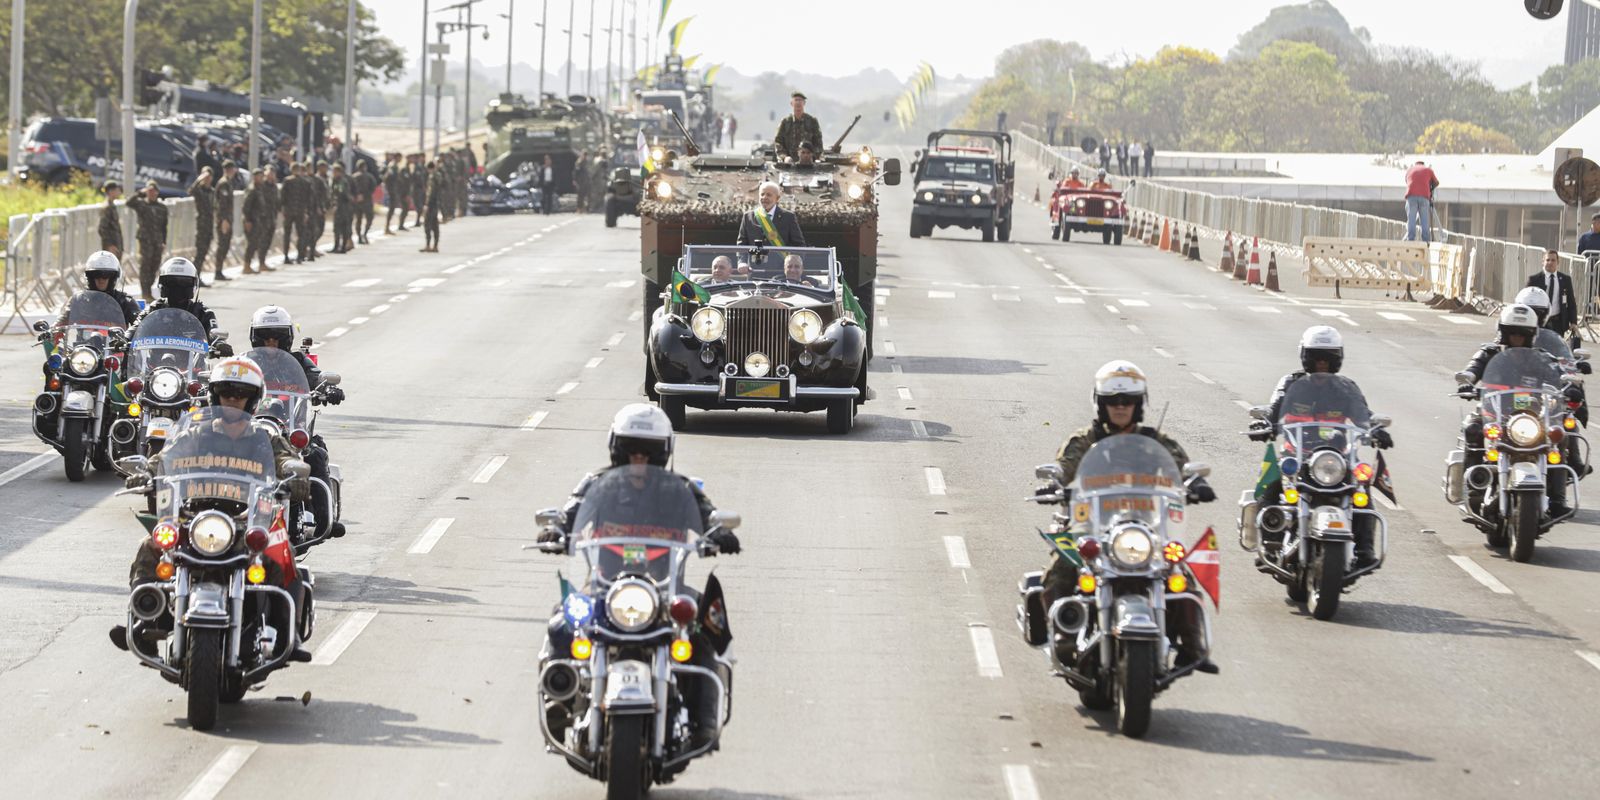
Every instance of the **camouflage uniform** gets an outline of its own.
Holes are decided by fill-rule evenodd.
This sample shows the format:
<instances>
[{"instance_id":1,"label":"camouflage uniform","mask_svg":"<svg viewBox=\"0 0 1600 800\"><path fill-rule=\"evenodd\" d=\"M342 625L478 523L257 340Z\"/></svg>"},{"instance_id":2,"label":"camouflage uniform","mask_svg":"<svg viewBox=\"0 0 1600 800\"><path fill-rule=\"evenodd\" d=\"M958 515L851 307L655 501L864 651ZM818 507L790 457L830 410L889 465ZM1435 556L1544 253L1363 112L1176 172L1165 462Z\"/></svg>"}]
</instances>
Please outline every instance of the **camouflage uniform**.
<instances>
[{"instance_id":1,"label":"camouflage uniform","mask_svg":"<svg viewBox=\"0 0 1600 800\"><path fill-rule=\"evenodd\" d=\"M355 198L355 234L359 243L369 244L367 236L373 223L375 212L373 196L377 187L377 180L368 169L366 162L357 162L357 171L351 180Z\"/></svg>"},{"instance_id":2,"label":"camouflage uniform","mask_svg":"<svg viewBox=\"0 0 1600 800\"><path fill-rule=\"evenodd\" d=\"M141 195L135 195L126 202L127 206L135 211L138 221L136 238L139 246L140 280L143 297L153 298L153 289L166 244L169 211L159 198L152 202Z\"/></svg>"},{"instance_id":3,"label":"camouflage uniform","mask_svg":"<svg viewBox=\"0 0 1600 800\"><path fill-rule=\"evenodd\" d=\"M344 174L342 170L335 170L329 185L334 211L334 247L332 252L339 253L347 252L354 248L352 226L354 215L353 184L351 179Z\"/></svg>"},{"instance_id":4,"label":"camouflage uniform","mask_svg":"<svg viewBox=\"0 0 1600 800\"><path fill-rule=\"evenodd\" d=\"M429 183L429 176L423 162L419 160L411 168L411 186L409 195L417 215L417 222L421 223L427 198Z\"/></svg>"},{"instance_id":5,"label":"camouflage uniform","mask_svg":"<svg viewBox=\"0 0 1600 800\"><path fill-rule=\"evenodd\" d=\"M330 204L330 195L328 179L322 172L326 167L319 167L318 173L310 176L314 199L311 210L311 220L308 233L312 238L309 256L314 259L321 256L317 248L317 243L327 230L327 215Z\"/></svg>"},{"instance_id":6,"label":"camouflage uniform","mask_svg":"<svg viewBox=\"0 0 1600 800\"><path fill-rule=\"evenodd\" d=\"M787 156L792 159L798 157L798 146L802 141L809 142L819 154L823 149L822 136L819 123L812 115L803 112L798 120L791 114L784 117L774 140L774 145L778 156Z\"/></svg>"},{"instance_id":7,"label":"camouflage uniform","mask_svg":"<svg viewBox=\"0 0 1600 800\"><path fill-rule=\"evenodd\" d=\"M198 273L203 273L205 261L210 251L215 221L214 193L211 185L203 185L198 177L187 192L194 202L196 224L195 231L195 256L193 260Z\"/></svg>"},{"instance_id":8,"label":"camouflage uniform","mask_svg":"<svg viewBox=\"0 0 1600 800\"><path fill-rule=\"evenodd\" d=\"M308 241L306 233L310 211L311 187L303 172L294 172L283 183L280 190L283 222L283 250L286 264L290 259L290 246L294 243L298 260L302 261L306 258Z\"/></svg>"},{"instance_id":9,"label":"camouflage uniform","mask_svg":"<svg viewBox=\"0 0 1600 800\"><path fill-rule=\"evenodd\" d=\"M108 200L102 210L98 228L98 233L100 240L100 249L112 252L120 257L124 256L123 235L120 218L114 200Z\"/></svg>"},{"instance_id":10,"label":"camouflage uniform","mask_svg":"<svg viewBox=\"0 0 1600 800\"><path fill-rule=\"evenodd\" d=\"M241 209L243 223L245 227L245 249L243 259L244 272L249 273L257 272L257 268L251 264L254 261L264 266L265 254L270 247L272 232L271 227L273 219L264 180L252 185L246 190Z\"/></svg>"},{"instance_id":11,"label":"camouflage uniform","mask_svg":"<svg viewBox=\"0 0 1600 800\"><path fill-rule=\"evenodd\" d=\"M590 194L592 186L591 170L587 151L580 154L574 165L573 176L576 199L575 211L580 214L588 211Z\"/></svg>"},{"instance_id":12,"label":"camouflage uniform","mask_svg":"<svg viewBox=\"0 0 1600 800\"><path fill-rule=\"evenodd\" d=\"M263 183L264 195L267 205L267 219L260 253L263 269L265 257L269 254L274 237L276 222L282 206L281 188L277 181L275 173L269 173Z\"/></svg>"},{"instance_id":13,"label":"camouflage uniform","mask_svg":"<svg viewBox=\"0 0 1600 800\"><path fill-rule=\"evenodd\" d=\"M387 209L385 232L389 233L393 231L392 225L396 210L400 210L403 224L404 212L407 201L403 169L398 160L391 160L386 164L382 174L382 181L385 193L384 201Z\"/></svg>"},{"instance_id":14,"label":"camouflage uniform","mask_svg":"<svg viewBox=\"0 0 1600 800\"><path fill-rule=\"evenodd\" d=\"M468 209L469 183L471 178L473 166L469 148L464 147L461 151L460 162L460 169L456 179L455 192L455 197L457 209L457 216L466 216Z\"/></svg>"},{"instance_id":15,"label":"camouflage uniform","mask_svg":"<svg viewBox=\"0 0 1600 800\"><path fill-rule=\"evenodd\" d=\"M439 235L441 205L444 199L445 181L438 166L427 175L427 181L423 215L425 235L427 239L426 249L437 251Z\"/></svg>"},{"instance_id":16,"label":"camouflage uniform","mask_svg":"<svg viewBox=\"0 0 1600 800\"><path fill-rule=\"evenodd\" d=\"M217 249L215 260L216 274L221 274L231 247L235 189L231 180L224 176L214 182L213 193L216 223Z\"/></svg>"}]
</instances>

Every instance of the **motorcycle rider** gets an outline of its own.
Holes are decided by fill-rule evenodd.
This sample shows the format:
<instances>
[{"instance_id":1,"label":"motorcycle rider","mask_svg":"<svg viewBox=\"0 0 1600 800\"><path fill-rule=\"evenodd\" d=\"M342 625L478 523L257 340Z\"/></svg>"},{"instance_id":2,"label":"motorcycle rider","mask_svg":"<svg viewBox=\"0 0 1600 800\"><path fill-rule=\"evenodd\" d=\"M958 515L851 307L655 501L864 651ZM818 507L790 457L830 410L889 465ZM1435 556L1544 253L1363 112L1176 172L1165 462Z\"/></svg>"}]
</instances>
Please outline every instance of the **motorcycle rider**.
<instances>
[{"instance_id":1,"label":"motorcycle rider","mask_svg":"<svg viewBox=\"0 0 1600 800\"><path fill-rule=\"evenodd\" d=\"M671 461L675 436L667 414L653 404L634 403L625 406L614 416L608 438L610 466L585 476L574 490L563 508L560 529L543 531L538 538L538 542L566 544L571 537L584 496L597 479L609 470L645 464L666 469ZM686 680L681 683L685 704L691 713L691 742L696 748L706 743L715 732L718 698L713 691L702 691L701 680ZM564 653L570 648L572 634L558 606L548 625L548 652ZM691 636L693 655L690 663L712 669L713 644L698 627ZM693 479L680 475L694 496L702 518L702 530L712 529L711 514L716 508ZM738 537L730 530L717 529L706 536L720 554L738 554L741 549ZM686 585L682 591L700 602L700 593ZM563 727L569 722L553 720ZM552 723L552 732L559 729Z\"/></svg>"},{"instance_id":2,"label":"motorcycle rider","mask_svg":"<svg viewBox=\"0 0 1600 800\"><path fill-rule=\"evenodd\" d=\"M1248 435L1251 440L1259 442L1270 442L1278 432L1278 422L1286 394L1292 385L1307 375L1320 373L1335 374L1340 372L1344 355L1342 337L1338 330L1330 326L1318 325L1307 328L1302 334L1299 345L1299 356L1302 369L1287 374L1280 379L1269 402L1270 408L1266 419L1252 421ZM1363 567L1375 561L1373 520L1363 514L1358 520L1354 552L1357 568ZM1392 436L1385 428L1373 430L1370 439L1377 449L1390 449L1393 445ZM1265 497L1274 498L1283 492L1281 479L1265 490Z\"/></svg>"},{"instance_id":3,"label":"motorcycle rider","mask_svg":"<svg viewBox=\"0 0 1600 800\"><path fill-rule=\"evenodd\" d=\"M189 312L197 318L206 331L213 355L226 358L234 355L231 344L218 339L217 321L214 313L195 297L195 291L199 281L198 270L188 258L174 257L166 261L160 268L157 279L160 290L160 298L146 307L134 323L135 327L148 315L161 308L175 308Z\"/></svg>"},{"instance_id":4,"label":"motorcycle rider","mask_svg":"<svg viewBox=\"0 0 1600 800\"><path fill-rule=\"evenodd\" d=\"M122 275L120 260L109 251L101 250L93 253L87 258L84 267L85 284L89 290L102 292L110 296L122 310L125 322L129 327L139 315L140 309L136 301L116 287ZM65 310L56 324L65 324Z\"/></svg>"},{"instance_id":5,"label":"motorcycle rider","mask_svg":"<svg viewBox=\"0 0 1600 800\"><path fill-rule=\"evenodd\" d=\"M1544 326L1550 310L1549 296L1542 288L1530 286L1520 290L1514 299L1514 303L1529 306L1536 314L1540 327L1535 335L1534 346L1559 360L1572 358L1571 367L1581 374L1592 374L1592 365L1586 361L1576 361L1571 352L1560 339L1560 335ZM1584 463L1576 438L1565 441L1563 446L1568 463L1580 477L1588 474L1593 470ZM1586 400L1586 390L1583 384L1574 384L1570 389L1578 404L1573 411L1573 415L1586 429L1589 421L1589 410ZM1569 366L1564 362L1563 369Z\"/></svg>"},{"instance_id":6,"label":"motorcycle rider","mask_svg":"<svg viewBox=\"0 0 1600 800\"><path fill-rule=\"evenodd\" d=\"M221 408L219 416L208 424L210 428L183 432L183 436L218 435L236 439L258 430L252 416L264 393L264 381L260 368L248 358L226 358L212 369L208 391L211 405ZM161 555L150 536L142 538L130 570L129 589L157 580L156 571ZM286 589L296 600L296 606L303 613L307 607L299 573L290 560L289 569L269 558L266 563L269 581ZM139 644L142 650L151 651L171 630L172 620L170 614L141 628ZM287 462L298 459L296 451L281 435L272 435L272 447L277 475L287 475ZM135 475L127 479L127 487L155 491L155 484L149 477L161 474L163 452L148 459L148 475ZM128 650L127 629L119 624L110 630L110 639L119 649ZM303 500L309 495L309 486L305 480L289 481L290 494L294 499ZM301 648L289 658L293 661L309 661L312 655Z\"/></svg>"},{"instance_id":7,"label":"motorcycle rider","mask_svg":"<svg viewBox=\"0 0 1600 800\"><path fill-rule=\"evenodd\" d=\"M1114 360L1100 366L1095 375L1091 404L1096 417L1092 424L1073 433L1059 450L1056 459L1063 472L1061 483L1066 488L1074 479L1079 463L1095 443L1115 435L1142 435L1155 440L1165 448L1180 467L1188 462L1187 454L1177 442L1157 429L1140 425L1148 399L1148 381L1142 370L1130 361ZM1059 598L1076 592L1078 568L1054 552L1043 579L1043 605L1047 610ZM1178 639L1179 665L1192 663L1197 655L1191 648L1199 643L1198 618L1189 605L1183 605L1187 611L1173 614L1170 635ZM1203 478L1196 478L1188 485L1190 503L1213 502L1217 495ZM1213 675L1220 670L1207 659L1196 669ZM1063 505L1070 504L1069 490L1063 489ZM1054 487L1045 487L1041 493L1054 491Z\"/></svg>"},{"instance_id":8,"label":"motorcycle rider","mask_svg":"<svg viewBox=\"0 0 1600 800\"><path fill-rule=\"evenodd\" d=\"M315 389L322 383L322 371L304 352L291 350L294 334L294 325L288 311L280 306L270 305L257 309L252 316L249 335L252 348L278 348L290 354L303 370L308 387ZM312 476L325 482L329 480L328 466L329 456L325 441L320 434L312 435L304 460L310 465ZM346 397L341 387L331 386L323 390L320 402L338 406ZM341 521L333 521L329 535L335 538L343 536L347 530ZM319 513L331 514L331 509L319 509Z\"/></svg>"},{"instance_id":9,"label":"motorcycle rider","mask_svg":"<svg viewBox=\"0 0 1600 800\"><path fill-rule=\"evenodd\" d=\"M1481 346L1463 370L1472 377L1472 383L1463 383L1457 387L1457 395L1467 399L1475 399L1477 395L1476 384L1482 380L1483 373L1492 359L1509 348L1534 348L1540 320L1533 309L1525 305L1512 303L1502 308L1498 323L1496 340ZM1462 427L1462 436L1467 445L1464 462L1465 468L1469 471L1484 460L1483 420L1479 413L1471 413ZM1549 516L1558 517L1567 514L1571 510L1566 503L1566 479L1548 481ZM1476 507L1482 504L1482 491L1469 487L1469 507ZM1569 401L1578 398L1576 387L1568 386L1563 393Z\"/></svg>"}]
</instances>

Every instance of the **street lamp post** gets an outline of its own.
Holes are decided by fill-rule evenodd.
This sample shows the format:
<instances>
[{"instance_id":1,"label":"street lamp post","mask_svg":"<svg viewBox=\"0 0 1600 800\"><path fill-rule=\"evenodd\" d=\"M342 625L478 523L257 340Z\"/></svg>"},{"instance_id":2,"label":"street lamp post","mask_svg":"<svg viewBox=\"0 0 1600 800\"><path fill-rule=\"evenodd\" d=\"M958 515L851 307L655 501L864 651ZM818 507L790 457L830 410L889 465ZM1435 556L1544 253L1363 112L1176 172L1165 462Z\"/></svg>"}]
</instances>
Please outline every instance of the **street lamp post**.
<instances>
[{"instance_id":1,"label":"street lamp post","mask_svg":"<svg viewBox=\"0 0 1600 800\"><path fill-rule=\"evenodd\" d=\"M347 32L344 98L344 126L345 132L342 160L347 174L352 174L353 160L353 119L355 80L354 75L356 20L356 0L347 0Z\"/></svg>"},{"instance_id":2,"label":"street lamp post","mask_svg":"<svg viewBox=\"0 0 1600 800\"><path fill-rule=\"evenodd\" d=\"M8 132L8 151L6 155L8 168L13 177L19 175L20 161L18 157L21 133L22 102L21 98L24 55L25 0L13 0L11 32L12 36L10 58Z\"/></svg>"},{"instance_id":3,"label":"street lamp post","mask_svg":"<svg viewBox=\"0 0 1600 800\"><path fill-rule=\"evenodd\" d=\"M247 154L248 161L247 170L252 171L257 168L259 161L261 58L261 32L263 25L263 13L261 0L254 0L252 15L250 112L248 149ZM131 127L125 127L126 131L131 131Z\"/></svg>"},{"instance_id":4,"label":"street lamp post","mask_svg":"<svg viewBox=\"0 0 1600 800\"><path fill-rule=\"evenodd\" d=\"M569 98L571 94L572 72L572 51L574 27L574 14L575 0L569 0L569 19L568 28L564 31L568 34L567 56L565 70L565 93Z\"/></svg>"},{"instance_id":5,"label":"street lamp post","mask_svg":"<svg viewBox=\"0 0 1600 800\"><path fill-rule=\"evenodd\" d=\"M539 24L540 34L539 89L538 103L542 105L545 90L546 43L548 0L542 0L541 7L541 20Z\"/></svg>"},{"instance_id":6,"label":"street lamp post","mask_svg":"<svg viewBox=\"0 0 1600 800\"><path fill-rule=\"evenodd\" d=\"M134 132L134 47L135 25L139 0L126 0L124 18L123 55L122 150L125 188L130 193L134 191L136 171Z\"/></svg>"},{"instance_id":7,"label":"street lamp post","mask_svg":"<svg viewBox=\"0 0 1600 800\"><path fill-rule=\"evenodd\" d=\"M426 152L426 116L425 112L426 90L429 74L428 32L427 27L429 0L423 0L422 45L420 49L421 69L420 73L421 77L418 87L418 132L419 140L418 153Z\"/></svg>"},{"instance_id":8,"label":"street lamp post","mask_svg":"<svg viewBox=\"0 0 1600 800\"><path fill-rule=\"evenodd\" d=\"M439 10L442 11L457 11L457 20L453 22L436 22L442 61L443 41L445 33L466 31L468 35L466 48L465 79L462 101L464 144L470 137L471 38L472 33L475 29L484 28L486 39L488 25L472 22L473 5L482 0L464 0ZM436 83L435 133L434 154L436 158L441 144L440 118L439 107L442 103L442 79ZM461 21L461 13L464 9L466 13L466 21Z\"/></svg>"},{"instance_id":9,"label":"street lamp post","mask_svg":"<svg viewBox=\"0 0 1600 800\"><path fill-rule=\"evenodd\" d=\"M588 51L585 81L585 94L593 97L593 74L594 40L595 0L590 0L588 43Z\"/></svg>"},{"instance_id":10,"label":"street lamp post","mask_svg":"<svg viewBox=\"0 0 1600 800\"><path fill-rule=\"evenodd\" d=\"M605 31L607 35L605 91L605 106L610 107L613 103L613 48L616 30L616 0L611 0L608 16L608 25Z\"/></svg>"},{"instance_id":11,"label":"street lamp post","mask_svg":"<svg viewBox=\"0 0 1600 800\"><path fill-rule=\"evenodd\" d=\"M507 21L507 59L505 85L505 91L510 94L512 86L513 35L514 31L514 0L508 0L508 11L504 16Z\"/></svg>"}]
</instances>

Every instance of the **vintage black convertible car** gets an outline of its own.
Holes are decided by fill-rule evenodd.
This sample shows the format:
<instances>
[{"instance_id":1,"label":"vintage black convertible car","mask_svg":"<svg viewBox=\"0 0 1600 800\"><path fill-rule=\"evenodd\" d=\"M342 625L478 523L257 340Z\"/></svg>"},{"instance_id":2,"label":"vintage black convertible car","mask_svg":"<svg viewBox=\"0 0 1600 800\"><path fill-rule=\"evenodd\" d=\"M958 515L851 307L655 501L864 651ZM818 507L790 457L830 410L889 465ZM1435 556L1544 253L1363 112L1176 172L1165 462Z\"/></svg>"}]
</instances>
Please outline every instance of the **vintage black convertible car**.
<instances>
[{"instance_id":1,"label":"vintage black convertible car","mask_svg":"<svg viewBox=\"0 0 1600 800\"><path fill-rule=\"evenodd\" d=\"M859 309L841 278L839 263L832 248L775 248L687 245L662 308L656 310L647 344L647 390L680 431L686 423L686 408L711 409L767 408L802 412L825 410L830 433L845 434L852 428L857 405L867 400L867 336L853 308Z\"/></svg>"}]
</instances>

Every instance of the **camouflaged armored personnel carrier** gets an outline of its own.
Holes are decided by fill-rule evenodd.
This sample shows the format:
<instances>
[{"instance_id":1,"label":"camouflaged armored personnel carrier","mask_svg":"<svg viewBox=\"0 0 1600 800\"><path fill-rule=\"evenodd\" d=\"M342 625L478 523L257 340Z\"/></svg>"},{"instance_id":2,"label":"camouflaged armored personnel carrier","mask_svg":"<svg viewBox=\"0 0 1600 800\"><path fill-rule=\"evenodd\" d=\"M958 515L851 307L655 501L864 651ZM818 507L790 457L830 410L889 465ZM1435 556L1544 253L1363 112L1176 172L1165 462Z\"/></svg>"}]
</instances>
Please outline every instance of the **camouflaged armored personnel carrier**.
<instances>
[{"instance_id":1,"label":"camouflaged armored personnel carrier","mask_svg":"<svg viewBox=\"0 0 1600 800\"><path fill-rule=\"evenodd\" d=\"M553 178L559 195L574 193L573 170L579 154L585 151L595 155L606 152L610 141L608 116L592 98L576 95L564 100L547 94L540 105L529 105L520 94L502 94L488 105L486 117L491 129L491 149L497 155L485 165L485 172L502 182L509 181L524 163L542 164L545 155L552 156L554 172Z\"/></svg>"}]
</instances>

